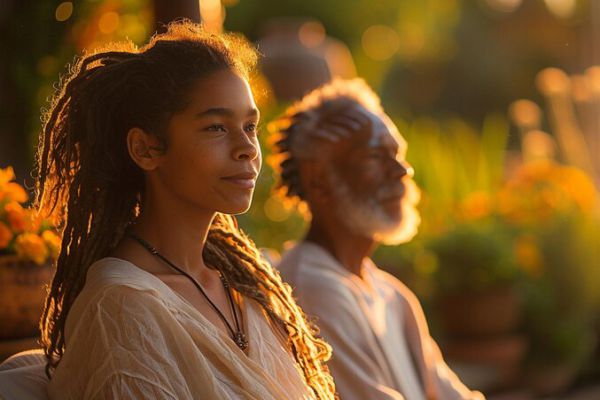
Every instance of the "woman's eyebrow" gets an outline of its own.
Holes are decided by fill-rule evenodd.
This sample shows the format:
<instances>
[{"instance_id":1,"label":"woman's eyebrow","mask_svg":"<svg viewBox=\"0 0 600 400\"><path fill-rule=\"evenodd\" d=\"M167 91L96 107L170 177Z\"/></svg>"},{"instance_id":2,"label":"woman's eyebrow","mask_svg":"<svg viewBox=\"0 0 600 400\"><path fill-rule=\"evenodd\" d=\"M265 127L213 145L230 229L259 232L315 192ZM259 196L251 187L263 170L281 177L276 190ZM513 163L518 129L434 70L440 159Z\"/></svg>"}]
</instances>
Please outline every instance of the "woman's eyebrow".
<instances>
[{"instance_id":1,"label":"woman's eyebrow","mask_svg":"<svg viewBox=\"0 0 600 400\"><path fill-rule=\"evenodd\" d=\"M215 116L232 117L236 114L234 110L230 108L218 107L214 107L203 111L196 114L194 118L202 118L208 116ZM256 117L258 118L260 114L258 108L250 108L247 113L247 117Z\"/></svg>"}]
</instances>

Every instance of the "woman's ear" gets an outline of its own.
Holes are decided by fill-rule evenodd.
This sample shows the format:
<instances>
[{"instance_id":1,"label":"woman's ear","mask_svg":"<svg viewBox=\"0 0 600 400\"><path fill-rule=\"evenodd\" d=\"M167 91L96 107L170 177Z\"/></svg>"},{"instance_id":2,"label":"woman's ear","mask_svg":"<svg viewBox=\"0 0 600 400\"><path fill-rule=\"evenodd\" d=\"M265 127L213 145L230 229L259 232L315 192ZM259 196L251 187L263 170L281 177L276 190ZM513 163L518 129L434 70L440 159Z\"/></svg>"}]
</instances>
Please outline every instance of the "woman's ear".
<instances>
[{"instance_id":1,"label":"woman's ear","mask_svg":"<svg viewBox=\"0 0 600 400\"><path fill-rule=\"evenodd\" d=\"M160 146L159 139L154 135L149 134L137 127L135 127L130 129L127 135L127 146L129 155L136 164L142 169L146 171L154 170L159 164L161 154L157 150Z\"/></svg>"}]
</instances>

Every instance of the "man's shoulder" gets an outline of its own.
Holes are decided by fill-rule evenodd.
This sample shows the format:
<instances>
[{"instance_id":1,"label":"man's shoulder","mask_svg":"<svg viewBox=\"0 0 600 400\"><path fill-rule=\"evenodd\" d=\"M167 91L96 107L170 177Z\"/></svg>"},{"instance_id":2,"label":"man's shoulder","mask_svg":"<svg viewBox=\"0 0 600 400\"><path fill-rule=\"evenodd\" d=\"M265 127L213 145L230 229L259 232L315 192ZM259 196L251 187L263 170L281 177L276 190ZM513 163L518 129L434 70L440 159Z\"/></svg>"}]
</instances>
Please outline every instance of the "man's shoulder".
<instances>
[{"instance_id":1,"label":"man's shoulder","mask_svg":"<svg viewBox=\"0 0 600 400\"><path fill-rule=\"evenodd\" d=\"M290 284L297 294L303 294L307 292L317 292L322 293L325 291L332 295L345 295L349 292L349 288L344 284L345 278L337 266L332 265L331 257L315 245L305 243L301 242L285 252L282 257L277 267L284 281Z\"/></svg>"},{"instance_id":2,"label":"man's shoulder","mask_svg":"<svg viewBox=\"0 0 600 400\"><path fill-rule=\"evenodd\" d=\"M394 275L376 266L373 262L372 264L374 268L374 273L377 277L377 281L381 284L386 286L395 292L397 296L404 300L409 302L418 301L416 296L414 292L404 283Z\"/></svg>"},{"instance_id":3,"label":"man's shoulder","mask_svg":"<svg viewBox=\"0 0 600 400\"><path fill-rule=\"evenodd\" d=\"M284 252L280 261L277 267L284 278L289 278L294 280L299 277L310 276L318 276L326 279L328 278L333 279L338 274L331 261L330 256L317 246L306 242L300 242Z\"/></svg>"}]
</instances>

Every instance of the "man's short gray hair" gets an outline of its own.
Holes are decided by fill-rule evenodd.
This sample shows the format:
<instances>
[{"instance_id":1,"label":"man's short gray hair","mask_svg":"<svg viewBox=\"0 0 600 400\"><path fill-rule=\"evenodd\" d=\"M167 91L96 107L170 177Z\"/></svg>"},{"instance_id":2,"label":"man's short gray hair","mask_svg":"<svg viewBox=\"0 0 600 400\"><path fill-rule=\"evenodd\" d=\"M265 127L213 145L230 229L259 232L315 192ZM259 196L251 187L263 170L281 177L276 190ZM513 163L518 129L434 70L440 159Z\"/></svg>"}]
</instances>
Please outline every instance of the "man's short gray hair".
<instances>
[{"instance_id":1,"label":"man's short gray hair","mask_svg":"<svg viewBox=\"0 0 600 400\"><path fill-rule=\"evenodd\" d=\"M358 104L374 114L380 115L384 113L378 96L363 79L356 78L351 80L336 79L329 83L312 91L287 109L283 116L269 124L269 130L274 134L272 155L269 160L271 165L279 174L279 181L276 188L286 197L302 201L306 200L300 179L298 161L311 158L315 153L315 149L322 143L323 137L315 135L323 121L332 116Z\"/></svg>"}]
</instances>

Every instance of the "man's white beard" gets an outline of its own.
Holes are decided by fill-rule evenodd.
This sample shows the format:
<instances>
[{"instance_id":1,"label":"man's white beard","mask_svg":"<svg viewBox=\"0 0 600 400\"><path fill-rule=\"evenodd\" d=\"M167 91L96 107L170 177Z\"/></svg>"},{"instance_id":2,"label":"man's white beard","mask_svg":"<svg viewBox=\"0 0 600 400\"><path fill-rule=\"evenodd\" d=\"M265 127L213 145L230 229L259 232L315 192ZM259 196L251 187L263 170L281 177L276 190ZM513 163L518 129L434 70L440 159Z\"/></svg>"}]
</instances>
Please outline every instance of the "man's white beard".
<instances>
[{"instance_id":1,"label":"man's white beard","mask_svg":"<svg viewBox=\"0 0 600 400\"><path fill-rule=\"evenodd\" d=\"M333 190L338 202L334 207L338 217L352 233L363 236L372 237L375 241L388 245L395 245L409 241L416 235L420 221L420 216L416 208L420 198L420 191L412 179L405 180L405 195L398 200L401 204L401 211L400 218L395 219L388 215L383 207L377 200L378 196L374 194L360 198L353 195L348 185L339 178L331 169L330 178Z\"/></svg>"}]
</instances>

